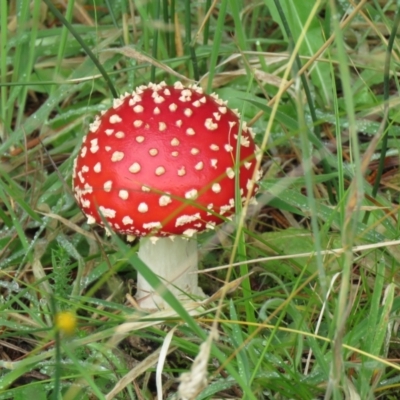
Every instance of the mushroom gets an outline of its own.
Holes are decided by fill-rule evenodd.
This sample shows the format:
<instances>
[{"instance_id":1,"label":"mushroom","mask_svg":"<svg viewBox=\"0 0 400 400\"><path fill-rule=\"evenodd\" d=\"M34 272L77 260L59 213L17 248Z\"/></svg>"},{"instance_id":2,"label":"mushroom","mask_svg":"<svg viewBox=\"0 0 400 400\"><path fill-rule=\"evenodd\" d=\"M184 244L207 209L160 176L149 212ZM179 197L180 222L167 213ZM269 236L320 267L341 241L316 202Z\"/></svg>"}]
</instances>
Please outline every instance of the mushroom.
<instances>
[{"instance_id":1,"label":"mushroom","mask_svg":"<svg viewBox=\"0 0 400 400\"><path fill-rule=\"evenodd\" d=\"M253 196L257 188L253 178L255 174L257 147L254 143L252 132L240 118L238 112L227 107L226 103L215 94L206 95L200 87L193 85L185 87L179 82L170 87L163 82L139 87L131 94L127 93L114 100L113 106L94 121L90 126L88 134L84 136L78 156L74 161L73 178L74 195L89 224L99 224L120 233L140 237L139 256L176 296L183 299L203 294L197 283L197 248L196 233L212 229L234 213L235 199L240 197L242 202L249 196ZM162 298L138 273L136 297L140 306L145 309L166 307Z\"/></svg>"}]
</instances>

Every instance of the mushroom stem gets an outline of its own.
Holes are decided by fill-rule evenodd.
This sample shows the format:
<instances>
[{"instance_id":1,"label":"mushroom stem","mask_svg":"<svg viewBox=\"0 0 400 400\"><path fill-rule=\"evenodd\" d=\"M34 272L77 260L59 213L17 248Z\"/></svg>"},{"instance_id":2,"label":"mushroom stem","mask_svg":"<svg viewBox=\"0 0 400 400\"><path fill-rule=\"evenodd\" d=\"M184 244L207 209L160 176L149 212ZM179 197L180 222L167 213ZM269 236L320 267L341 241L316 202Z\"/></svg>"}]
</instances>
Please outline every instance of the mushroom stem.
<instances>
[{"instance_id":1,"label":"mushroom stem","mask_svg":"<svg viewBox=\"0 0 400 400\"><path fill-rule=\"evenodd\" d=\"M198 286L198 276L196 273L198 269L198 261L197 242L196 238L186 239L177 236L172 240L169 238L158 238L154 243L148 237L140 239L140 245L138 254L140 259L162 280L164 284L176 297L182 301L188 300L195 296L204 296L204 294ZM152 288L142 275L138 274L136 299L141 308L146 309L162 309L168 307L162 297L162 287L156 289Z\"/></svg>"}]
</instances>

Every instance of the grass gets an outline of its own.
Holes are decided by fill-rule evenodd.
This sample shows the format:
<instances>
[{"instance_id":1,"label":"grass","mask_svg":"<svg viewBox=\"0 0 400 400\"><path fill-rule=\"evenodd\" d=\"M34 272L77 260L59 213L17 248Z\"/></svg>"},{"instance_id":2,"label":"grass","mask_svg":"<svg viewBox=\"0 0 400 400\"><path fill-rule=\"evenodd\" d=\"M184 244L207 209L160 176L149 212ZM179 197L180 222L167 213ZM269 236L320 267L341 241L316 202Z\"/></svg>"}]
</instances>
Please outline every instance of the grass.
<instances>
[{"instance_id":1,"label":"grass","mask_svg":"<svg viewBox=\"0 0 400 400\"><path fill-rule=\"evenodd\" d=\"M180 379L207 381L194 399L397 399L400 384L399 347L399 156L400 115L398 110L399 14L397 2L354 1L224 0L217 1L135 0L62 2L15 0L0 3L0 399L153 399L176 399ZM178 79L188 82L197 81L208 93L215 91L253 127L263 155L258 207L238 209L235 225L199 236L202 267L200 282L210 299L201 307L186 309L170 296L171 310L148 315L134 308L135 277L134 264L154 284L158 280L136 256L136 245L128 244L122 236L107 237L101 229L88 227L71 194L72 161L94 116L111 105L112 98L151 80L172 83ZM188 375L193 365L200 373Z\"/></svg>"}]
</instances>

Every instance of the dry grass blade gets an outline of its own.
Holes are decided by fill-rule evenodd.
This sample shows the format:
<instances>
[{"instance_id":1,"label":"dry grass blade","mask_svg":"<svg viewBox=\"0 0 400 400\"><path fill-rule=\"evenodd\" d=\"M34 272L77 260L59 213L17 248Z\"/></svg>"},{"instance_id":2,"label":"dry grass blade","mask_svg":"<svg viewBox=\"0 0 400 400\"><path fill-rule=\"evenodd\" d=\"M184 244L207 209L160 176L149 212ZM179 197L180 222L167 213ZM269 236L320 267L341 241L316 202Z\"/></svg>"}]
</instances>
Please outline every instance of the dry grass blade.
<instances>
[{"instance_id":1,"label":"dry grass blade","mask_svg":"<svg viewBox=\"0 0 400 400\"><path fill-rule=\"evenodd\" d=\"M147 371L154 366L157 362L159 358L160 354L162 348L159 348L154 352L147 357L137 365L117 382L117 383L114 387L105 397L106 400L111 400L135 379L139 376ZM169 354L176 350L176 347L169 347L167 354Z\"/></svg>"},{"instance_id":2,"label":"dry grass blade","mask_svg":"<svg viewBox=\"0 0 400 400\"><path fill-rule=\"evenodd\" d=\"M39 211L36 211L40 214L59 221L68 228L92 240L99 240L95 235L83 229L79 226L70 220L63 217L57 214L53 213L47 213ZM106 243L102 240L100 241L104 244Z\"/></svg>"},{"instance_id":3,"label":"dry grass blade","mask_svg":"<svg viewBox=\"0 0 400 400\"><path fill-rule=\"evenodd\" d=\"M305 253L299 253L287 255L282 255L265 257L254 259L247 260L243 262L238 262L230 264L223 265L216 267L204 269L195 273L209 273L209 272L221 270L242 265L244 263L251 264L258 263L262 263L275 260L280 260L291 259L299 257L309 258L314 256L317 254L314 252L309 252ZM362 251L368 251L374 249L398 246L400 245L400 240L395 240L391 241L364 245L355 246L350 249L354 253ZM327 250L321 251L321 255L332 255L339 256L349 249L343 247Z\"/></svg>"},{"instance_id":4,"label":"dry grass blade","mask_svg":"<svg viewBox=\"0 0 400 400\"><path fill-rule=\"evenodd\" d=\"M163 400L162 376L164 364L169 353L170 346L174 333L178 326L176 326L169 331L164 340L160 350L160 354L156 370L156 376L157 396L158 400Z\"/></svg>"},{"instance_id":5,"label":"dry grass blade","mask_svg":"<svg viewBox=\"0 0 400 400\"><path fill-rule=\"evenodd\" d=\"M127 57L131 58L143 63L147 63L160 69L186 83L195 83L195 81L185 76L180 74L173 69L155 59L150 56L136 50L131 47L123 46L125 47L114 49L108 49L104 51L108 52L112 52L122 54Z\"/></svg>"},{"instance_id":6,"label":"dry grass blade","mask_svg":"<svg viewBox=\"0 0 400 400\"><path fill-rule=\"evenodd\" d=\"M131 333L131 332L143 329L147 327L156 326L163 322L166 319L180 318L174 310L166 310L153 313L147 317L141 317L136 316L131 319L137 319L134 321L129 321L122 324L116 327L115 332L113 336L109 341L108 345L112 347L116 346L126 335ZM194 302L190 304L185 304L186 311L193 316L199 315L202 313L201 306L198 302Z\"/></svg>"}]
</instances>

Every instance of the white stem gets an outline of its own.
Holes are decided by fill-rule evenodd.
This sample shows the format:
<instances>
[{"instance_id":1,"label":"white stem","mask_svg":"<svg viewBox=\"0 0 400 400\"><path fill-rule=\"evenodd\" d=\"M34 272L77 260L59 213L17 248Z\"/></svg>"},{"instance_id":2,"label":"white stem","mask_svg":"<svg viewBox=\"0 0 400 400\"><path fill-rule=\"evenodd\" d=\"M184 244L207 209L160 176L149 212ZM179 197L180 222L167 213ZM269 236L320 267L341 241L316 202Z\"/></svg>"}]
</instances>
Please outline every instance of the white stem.
<instances>
[{"instance_id":1,"label":"white stem","mask_svg":"<svg viewBox=\"0 0 400 400\"><path fill-rule=\"evenodd\" d=\"M204 296L203 292L198 286L198 275L195 273L198 269L198 262L197 241L195 237L188 240L180 237L176 237L172 240L169 238L160 238L154 243L147 238L140 239L140 245L138 254L140 259L158 276L164 284L175 296L181 300L188 300L191 296ZM136 298L142 309L164 309L167 305L161 297L163 287L153 289L147 282L142 275L138 274Z\"/></svg>"}]
</instances>

